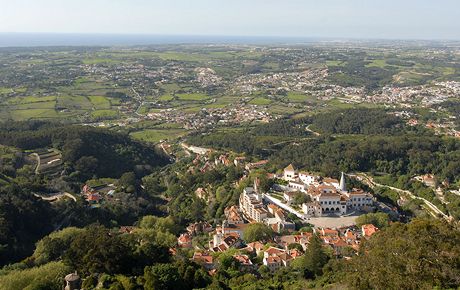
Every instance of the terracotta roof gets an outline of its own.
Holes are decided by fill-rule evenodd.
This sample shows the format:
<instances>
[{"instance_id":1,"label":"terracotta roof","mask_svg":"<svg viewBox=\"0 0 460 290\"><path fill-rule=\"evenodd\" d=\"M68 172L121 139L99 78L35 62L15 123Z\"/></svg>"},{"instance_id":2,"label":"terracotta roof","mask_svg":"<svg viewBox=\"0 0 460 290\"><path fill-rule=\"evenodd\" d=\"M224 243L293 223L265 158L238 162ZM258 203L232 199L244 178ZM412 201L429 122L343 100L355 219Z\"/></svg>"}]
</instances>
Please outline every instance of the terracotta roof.
<instances>
[{"instance_id":1,"label":"terracotta roof","mask_svg":"<svg viewBox=\"0 0 460 290\"><path fill-rule=\"evenodd\" d=\"M189 234L185 233L186 234L181 234L178 239L178 242L181 244L189 243L193 240L192 239Z\"/></svg>"},{"instance_id":2,"label":"terracotta roof","mask_svg":"<svg viewBox=\"0 0 460 290\"><path fill-rule=\"evenodd\" d=\"M364 224L366 225L362 225L362 233L365 237L369 237L371 236L379 230L379 229L372 224Z\"/></svg>"},{"instance_id":3,"label":"terracotta roof","mask_svg":"<svg viewBox=\"0 0 460 290\"><path fill-rule=\"evenodd\" d=\"M279 248L272 247L268 248L265 252L266 253L270 256L277 255L281 253L283 253L286 251L284 250Z\"/></svg>"},{"instance_id":4,"label":"terracotta roof","mask_svg":"<svg viewBox=\"0 0 460 290\"><path fill-rule=\"evenodd\" d=\"M323 182L328 183L338 183L340 182L336 179L330 178L325 178L324 177Z\"/></svg>"},{"instance_id":5,"label":"terracotta roof","mask_svg":"<svg viewBox=\"0 0 460 290\"><path fill-rule=\"evenodd\" d=\"M327 236L338 236L339 234L340 233L336 230L328 228L324 228L320 230L321 234Z\"/></svg>"},{"instance_id":6,"label":"terracotta roof","mask_svg":"<svg viewBox=\"0 0 460 290\"><path fill-rule=\"evenodd\" d=\"M233 257L239 262L243 265L250 265L254 264L252 262L247 255L234 255Z\"/></svg>"},{"instance_id":7,"label":"terracotta roof","mask_svg":"<svg viewBox=\"0 0 460 290\"><path fill-rule=\"evenodd\" d=\"M196 262L201 263L205 263L209 264L213 263L213 257L207 253L195 252L192 259Z\"/></svg>"},{"instance_id":8,"label":"terracotta roof","mask_svg":"<svg viewBox=\"0 0 460 290\"><path fill-rule=\"evenodd\" d=\"M255 250L262 250L264 246L265 245L259 242L253 242L248 244L247 245L247 246Z\"/></svg>"},{"instance_id":9,"label":"terracotta roof","mask_svg":"<svg viewBox=\"0 0 460 290\"><path fill-rule=\"evenodd\" d=\"M93 194L89 194L87 197L87 200L90 201L98 201L102 199L102 197L97 193L91 193Z\"/></svg>"},{"instance_id":10,"label":"terracotta roof","mask_svg":"<svg viewBox=\"0 0 460 290\"><path fill-rule=\"evenodd\" d=\"M336 197L340 198L340 195L336 192L335 191L329 192L325 191L327 192L321 192L320 195L326 197Z\"/></svg>"},{"instance_id":11,"label":"terracotta roof","mask_svg":"<svg viewBox=\"0 0 460 290\"><path fill-rule=\"evenodd\" d=\"M303 253L296 249L292 249L290 252L290 255L293 257L291 258L297 259L295 258L299 257L303 255Z\"/></svg>"},{"instance_id":12,"label":"terracotta roof","mask_svg":"<svg viewBox=\"0 0 460 290\"><path fill-rule=\"evenodd\" d=\"M277 256L269 256L271 257L267 257L266 260L268 264L276 263L280 263L281 262L281 258Z\"/></svg>"}]
</instances>

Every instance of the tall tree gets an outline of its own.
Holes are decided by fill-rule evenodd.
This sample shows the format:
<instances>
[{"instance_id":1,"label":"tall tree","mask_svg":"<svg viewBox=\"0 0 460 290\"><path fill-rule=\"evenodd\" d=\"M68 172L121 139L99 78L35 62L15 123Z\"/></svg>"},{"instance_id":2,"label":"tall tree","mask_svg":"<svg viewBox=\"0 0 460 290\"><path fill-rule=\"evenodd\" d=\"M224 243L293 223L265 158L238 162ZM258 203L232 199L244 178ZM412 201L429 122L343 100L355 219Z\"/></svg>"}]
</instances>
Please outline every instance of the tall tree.
<instances>
[{"instance_id":1,"label":"tall tree","mask_svg":"<svg viewBox=\"0 0 460 290\"><path fill-rule=\"evenodd\" d=\"M322 275L322 270L324 266L328 261L329 258L324 249L323 244L321 240L317 235L313 235L309 242L307 249L304 255L294 261L293 266L296 269L302 272L302 275L306 278L314 278L318 276Z\"/></svg>"},{"instance_id":2,"label":"tall tree","mask_svg":"<svg viewBox=\"0 0 460 290\"><path fill-rule=\"evenodd\" d=\"M353 287L360 289L410 289L457 288L460 283L460 231L453 226L439 220L423 220L417 219L407 224L395 223L375 235L367 242L362 245L361 255L353 259L349 266L347 275L349 284Z\"/></svg>"}]
</instances>

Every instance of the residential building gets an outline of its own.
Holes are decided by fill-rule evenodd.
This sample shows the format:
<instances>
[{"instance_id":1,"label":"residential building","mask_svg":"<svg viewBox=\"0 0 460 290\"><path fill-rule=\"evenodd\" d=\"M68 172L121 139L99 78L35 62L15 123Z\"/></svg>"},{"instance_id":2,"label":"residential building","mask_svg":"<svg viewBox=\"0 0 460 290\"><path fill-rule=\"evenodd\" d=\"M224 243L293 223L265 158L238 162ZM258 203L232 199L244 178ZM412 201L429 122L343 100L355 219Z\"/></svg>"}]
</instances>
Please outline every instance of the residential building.
<instances>
[{"instance_id":1,"label":"residential building","mask_svg":"<svg viewBox=\"0 0 460 290\"><path fill-rule=\"evenodd\" d=\"M250 220L250 221L261 222L268 216L268 212L265 208L262 201L262 196L256 191L255 191L253 187L248 187L243 190L243 192L240 196L239 203L240 209L244 216ZM257 188L257 182L255 182L255 188Z\"/></svg>"},{"instance_id":2,"label":"residential building","mask_svg":"<svg viewBox=\"0 0 460 290\"><path fill-rule=\"evenodd\" d=\"M370 237L378 231L380 230L372 224L365 224L364 226L363 224L361 228L362 232L362 236L367 238Z\"/></svg>"},{"instance_id":3,"label":"residential building","mask_svg":"<svg viewBox=\"0 0 460 290\"><path fill-rule=\"evenodd\" d=\"M227 223L231 225L242 224L244 224L244 221L240 213L239 209L235 206L230 206L232 207L227 207L224 211L224 215L225 213Z\"/></svg>"}]
</instances>

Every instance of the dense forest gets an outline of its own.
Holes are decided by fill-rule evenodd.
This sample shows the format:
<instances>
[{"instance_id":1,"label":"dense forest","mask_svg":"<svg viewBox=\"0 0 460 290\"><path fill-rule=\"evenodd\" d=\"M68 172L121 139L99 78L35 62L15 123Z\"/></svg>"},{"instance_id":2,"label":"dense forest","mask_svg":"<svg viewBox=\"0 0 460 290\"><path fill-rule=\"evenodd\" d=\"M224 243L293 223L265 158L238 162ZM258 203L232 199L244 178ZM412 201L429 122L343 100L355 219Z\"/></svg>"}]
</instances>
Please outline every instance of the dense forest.
<instances>
[{"instance_id":1,"label":"dense forest","mask_svg":"<svg viewBox=\"0 0 460 290\"><path fill-rule=\"evenodd\" d=\"M290 141L301 140L314 136L306 127L326 135L339 134L394 135L400 135L404 133L417 134L421 133L426 134L425 129L407 127L401 118L397 117L387 110L379 109L356 108L358 109L351 109L337 110L327 113L322 113L309 117L305 117L294 119L281 119L268 124L259 125L252 128L245 128L241 130L233 132L222 131L203 134L197 133L188 140L194 144L216 148L225 148L233 150L237 152L244 152L264 156L266 157L272 149L283 148L275 145L284 145Z\"/></svg>"},{"instance_id":2,"label":"dense forest","mask_svg":"<svg viewBox=\"0 0 460 290\"><path fill-rule=\"evenodd\" d=\"M354 109L340 110L325 114L318 114L312 118L312 124L313 128L323 133L336 134L390 134L401 133L404 128L404 123L400 118L390 114L386 111L381 109L366 109Z\"/></svg>"},{"instance_id":3,"label":"dense forest","mask_svg":"<svg viewBox=\"0 0 460 290\"><path fill-rule=\"evenodd\" d=\"M442 180L446 179L452 182L456 181L460 173L460 143L454 139L443 139L438 137L396 136L367 136L361 138L345 139L323 138L305 141L301 144L286 146L271 157L271 164L276 168L282 168L291 162L299 168L307 168L335 176L334 172L345 171L345 172L366 171L382 172L394 175L413 175L431 173L436 174Z\"/></svg>"},{"instance_id":4,"label":"dense forest","mask_svg":"<svg viewBox=\"0 0 460 290\"><path fill-rule=\"evenodd\" d=\"M82 175L82 180L86 180L94 175L101 177L120 177L124 172L134 171L139 175L146 175L156 166L166 165L170 160L160 151L151 146L148 146L132 140L129 136L108 130L81 126L63 126L58 124L38 122L25 122L13 123L0 124L0 144L12 146L25 150L44 148L56 148L62 151L63 161L72 167Z\"/></svg>"},{"instance_id":5,"label":"dense forest","mask_svg":"<svg viewBox=\"0 0 460 290\"><path fill-rule=\"evenodd\" d=\"M108 226L123 225L132 225L139 217L149 214L163 215L165 201L146 192L140 186L140 179L169 163L169 159L161 152L153 147L134 141L124 134L88 127L59 125L45 122L27 122L22 123L1 123L0 133L0 159L0 266L21 259L30 254L36 241L52 231L67 226L78 226L82 227L95 222ZM84 183L90 178L112 178L116 178L117 191L111 199L104 203L96 210L89 207L82 197L77 195L76 202L64 199L51 203L43 200L35 194L45 195L57 192L79 193ZM36 174L34 169L36 165L31 160L30 153L44 148L55 148L61 150L64 163L63 170L52 176L45 174Z\"/></svg>"}]
</instances>

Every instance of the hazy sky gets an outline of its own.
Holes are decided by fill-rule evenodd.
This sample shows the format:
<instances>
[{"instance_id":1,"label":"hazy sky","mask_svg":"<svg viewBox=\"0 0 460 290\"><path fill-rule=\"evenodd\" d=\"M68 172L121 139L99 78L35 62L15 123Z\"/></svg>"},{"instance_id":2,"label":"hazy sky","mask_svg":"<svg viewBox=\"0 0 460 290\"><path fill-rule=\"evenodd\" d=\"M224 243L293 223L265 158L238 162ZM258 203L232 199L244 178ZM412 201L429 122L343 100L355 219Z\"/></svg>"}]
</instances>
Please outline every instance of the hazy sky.
<instances>
[{"instance_id":1,"label":"hazy sky","mask_svg":"<svg viewBox=\"0 0 460 290\"><path fill-rule=\"evenodd\" d=\"M460 0L166 0L162 1L156 0L0 0L0 32L61 32L84 33L121 33L183 35L286 36L317 37L375 38L460 39Z\"/></svg>"}]
</instances>

